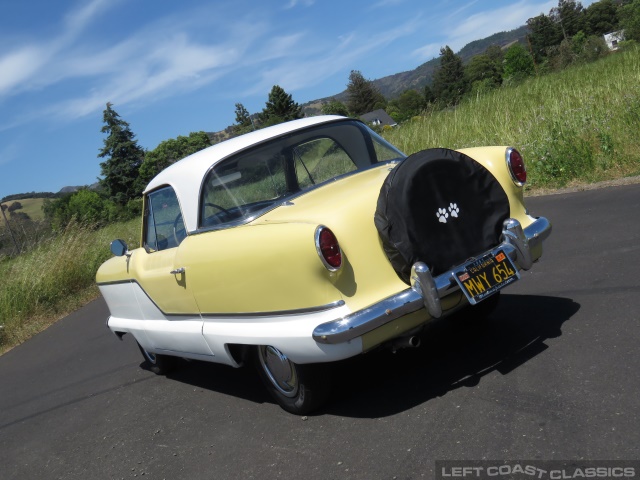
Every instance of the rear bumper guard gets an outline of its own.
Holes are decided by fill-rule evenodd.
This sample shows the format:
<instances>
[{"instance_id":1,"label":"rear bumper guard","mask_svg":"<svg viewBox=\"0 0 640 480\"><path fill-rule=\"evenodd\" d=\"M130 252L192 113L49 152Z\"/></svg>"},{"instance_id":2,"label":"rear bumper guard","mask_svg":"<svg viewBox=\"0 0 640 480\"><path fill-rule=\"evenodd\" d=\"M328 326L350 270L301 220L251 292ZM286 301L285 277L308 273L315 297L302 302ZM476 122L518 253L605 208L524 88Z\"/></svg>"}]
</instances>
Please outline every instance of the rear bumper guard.
<instances>
[{"instance_id":1,"label":"rear bumper guard","mask_svg":"<svg viewBox=\"0 0 640 480\"><path fill-rule=\"evenodd\" d=\"M458 290L459 287L453 275L465 267L463 263L433 278L427 264L416 261L411 270L411 287L364 309L352 313L340 319L321 324L314 329L313 337L316 342L327 344L335 344L349 341L403 316L425 308L431 317L438 318L442 317L441 299ZM531 224L523 229L519 221L512 218L505 220L502 231L501 244L479 256L491 253L495 255L501 250L511 258L520 270L528 270L541 255L541 244L550 235L552 227L549 221L543 217L539 217Z\"/></svg>"}]
</instances>

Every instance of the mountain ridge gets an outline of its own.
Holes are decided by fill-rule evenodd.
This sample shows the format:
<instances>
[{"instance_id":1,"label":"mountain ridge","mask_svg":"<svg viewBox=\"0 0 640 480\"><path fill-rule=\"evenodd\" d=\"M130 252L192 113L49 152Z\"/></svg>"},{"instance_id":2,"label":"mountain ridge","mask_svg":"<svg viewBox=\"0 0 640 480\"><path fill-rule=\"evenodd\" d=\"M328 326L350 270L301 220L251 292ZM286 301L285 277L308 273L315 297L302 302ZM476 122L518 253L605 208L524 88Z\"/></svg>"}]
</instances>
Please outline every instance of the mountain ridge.
<instances>
[{"instance_id":1,"label":"mountain ridge","mask_svg":"<svg viewBox=\"0 0 640 480\"><path fill-rule=\"evenodd\" d=\"M415 69L386 76L371 81L385 98L392 99L409 89L420 89L432 82L433 74L438 67L440 60L436 57L420 65ZM525 43L529 29L524 25L513 30L499 32L479 40L475 40L467 44L456 53L462 59L465 64L473 57L484 52L492 45L497 45L504 49L517 42ZM335 99L344 103L348 98L346 89L338 94L310 101L301 105L306 115L316 115L320 113L323 104Z\"/></svg>"}]
</instances>

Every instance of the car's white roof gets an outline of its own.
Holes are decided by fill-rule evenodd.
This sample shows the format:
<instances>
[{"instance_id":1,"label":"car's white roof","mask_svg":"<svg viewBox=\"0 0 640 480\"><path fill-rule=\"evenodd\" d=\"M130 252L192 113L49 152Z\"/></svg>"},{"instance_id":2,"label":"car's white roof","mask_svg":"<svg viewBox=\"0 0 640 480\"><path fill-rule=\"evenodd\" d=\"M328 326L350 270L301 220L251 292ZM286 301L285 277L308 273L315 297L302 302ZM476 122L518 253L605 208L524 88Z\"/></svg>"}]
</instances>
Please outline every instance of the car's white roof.
<instances>
[{"instance_id":1,"label":"car's white roof","mask_svg":"<svg viewBox=\"0 0 640 480\"><path fill-rule=\"evenodd\" d=\"M182 159L165 169L152 179L145 189L145 193L162 186L169 185L173 187L179 199L187 231L193 231L197 228L198 204L199 191L203 178L212 166L237 152L270 139L312 126L337 120L344 119L344 117L330 115L299 119L269 127L221 142Z\"/></svg>"}]
</instances>

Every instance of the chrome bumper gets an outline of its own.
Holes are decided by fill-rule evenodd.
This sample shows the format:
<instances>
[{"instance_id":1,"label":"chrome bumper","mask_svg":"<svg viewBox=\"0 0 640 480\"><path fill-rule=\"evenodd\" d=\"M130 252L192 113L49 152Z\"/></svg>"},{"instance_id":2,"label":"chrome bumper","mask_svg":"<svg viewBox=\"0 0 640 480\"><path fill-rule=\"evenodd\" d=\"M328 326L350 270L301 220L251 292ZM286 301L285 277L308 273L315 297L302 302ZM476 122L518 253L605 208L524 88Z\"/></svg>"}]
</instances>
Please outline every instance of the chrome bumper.
<instances>
[{"instance_id":1,"label":"chrome bumper","mask_svg":"<svg viewBox=\"0 0 640 480\"><path fill-rule=\"evenodd\" d=\"M364 309L350 314L340 319L321 324L314 329L313 337L316 342L327 344L337 344L351 340L371 331L396 319L424 308L433 319L442 316L441 299L460 289L454 277L456 273L464 268L463 263L436 277L432 277L427 265L422 262L418 262L412 266L411 279L411 287ZM501 239L501 244L481 255L490 253L497 254L501 249L513 260L519 269L527 271L542 254L542 242L550 235L552 227L549 221L544 217L540 217L523 230L519 221L511 218L504 221Z\"/></svg>"}]
</instances>

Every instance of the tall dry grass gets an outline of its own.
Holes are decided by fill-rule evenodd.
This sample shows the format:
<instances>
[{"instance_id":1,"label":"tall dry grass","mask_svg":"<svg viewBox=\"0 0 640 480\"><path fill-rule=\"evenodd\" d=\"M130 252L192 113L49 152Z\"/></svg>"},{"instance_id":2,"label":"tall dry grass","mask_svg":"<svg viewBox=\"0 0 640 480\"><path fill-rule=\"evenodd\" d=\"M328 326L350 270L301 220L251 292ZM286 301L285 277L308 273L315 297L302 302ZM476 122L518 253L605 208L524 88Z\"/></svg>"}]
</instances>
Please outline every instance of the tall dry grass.
<instances>
[{"instance_id":1,"label":"tall dry grass","mask_svg":"<svg viewBox=\"0 0 640 480\"><path fill-rule=\"evenodd\" d=\"M95 275L100 264L111 256L109 245L112 240L118 237L125 239L131 246L139 244L140 220L135 220L124 223L113 224L98 231L91 227L73 223L61 234L44 241L23 255L0 262L0 275L3 279L0 289L0 351L22 342L45 327L58 316L72 310L85 301L96 296Z\"/></svg>"}]
</instances>

